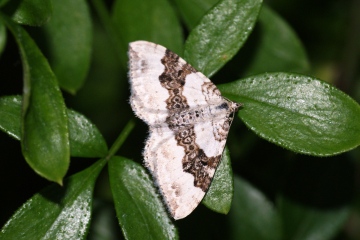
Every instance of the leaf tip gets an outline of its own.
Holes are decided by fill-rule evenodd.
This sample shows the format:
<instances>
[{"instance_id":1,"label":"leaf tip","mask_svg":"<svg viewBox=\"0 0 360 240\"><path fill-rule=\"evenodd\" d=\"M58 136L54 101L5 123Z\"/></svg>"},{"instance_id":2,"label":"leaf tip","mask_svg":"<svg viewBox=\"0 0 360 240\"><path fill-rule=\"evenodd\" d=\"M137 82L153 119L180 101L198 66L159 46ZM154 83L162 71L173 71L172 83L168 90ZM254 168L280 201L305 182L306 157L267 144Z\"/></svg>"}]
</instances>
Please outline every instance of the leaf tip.
<instances>
[{"instance_id":1,"label":"leaf tip","mask_svg":"<svg viewBox=\"0 0 360 240\"><path fill-rule=\"evenodd\" d=\"M57 183L62 187L63 185L63 180L61 177L61 179L54 181Z\"/></svg>"}]
</instances>

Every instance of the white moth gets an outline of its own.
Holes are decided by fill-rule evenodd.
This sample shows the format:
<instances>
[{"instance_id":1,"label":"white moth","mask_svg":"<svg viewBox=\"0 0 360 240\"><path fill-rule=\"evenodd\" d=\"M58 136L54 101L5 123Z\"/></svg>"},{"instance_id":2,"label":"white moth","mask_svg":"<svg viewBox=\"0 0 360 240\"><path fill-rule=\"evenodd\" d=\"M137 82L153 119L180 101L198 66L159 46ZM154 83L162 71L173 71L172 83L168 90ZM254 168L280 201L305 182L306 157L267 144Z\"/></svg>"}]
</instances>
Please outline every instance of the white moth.
<instances>
[{"instance_id":1,"label":"white moth","mask_svg":"<svg viewBox=\"0 0 360 240\"><path fill-rule=\"evenodd\" d=\"M131 42L129 47L131 96L130 103L135 114L149 125L150 135L146 142L144 153L145 165L150 171L159 188L165 202L174 219L182 219L191 213L201 201L208 189L221 158L225 145L229 129L235 112L239 108L240 104L232 102L222 97L219 91L213 83L201 73L196 70L177 55L164 47L150 42L143 41Z\"/></svg>"}]
</instances>

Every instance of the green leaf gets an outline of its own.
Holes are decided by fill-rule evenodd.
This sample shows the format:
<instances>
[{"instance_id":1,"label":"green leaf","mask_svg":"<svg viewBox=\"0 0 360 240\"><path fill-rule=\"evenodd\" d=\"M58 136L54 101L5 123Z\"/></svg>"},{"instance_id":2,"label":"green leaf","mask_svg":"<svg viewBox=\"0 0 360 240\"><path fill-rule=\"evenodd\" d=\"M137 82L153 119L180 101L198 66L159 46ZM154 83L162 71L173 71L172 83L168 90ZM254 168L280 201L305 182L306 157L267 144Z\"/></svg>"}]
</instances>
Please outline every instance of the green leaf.
<instances>
[{"instance_id":1,"label":"green leaf","mask_svg":"<svg viewBox=\"0 0 360 240\"><path fill-rule=\"evenodd\" d=\"M20 207L12 217L8 221L0 232L0 239L85 239L87 232L91 216L93 191L95 182L99 173L105 165L106 160L99 160L89 168L70 177L64 181L64 187L53 184L47 188L36 194Z\"/></svg>"},{"instance_id":2,"label":"green leaf","mask_svg":"<svg viewBox=\"0 0 360 240\"><path fill-rule=\"evenodd\" d=\"M265 5L262 8L259 15L258 22L255 29L258 30L257 35L255 35L256 41L254 54L250 58L247 56L243 56L241 51L239 59L247 58L246 59L247 70L242 74L247 75L251 75L269 71L279 71L302 72L308 71L309 65L305 51L299 39L289 25L274 12L270 8ZM186 24L189 29L193 29L202 17L218 0L187 0L189 1L174 0L179 9L179 11Z\"/></svg>"},{"instance_id":3,"label":"green leaf","mask_svg":"<svg viewBox=\"0 0 360 240\"><path fill-rule=\"evenodd\" d=\"M218 2L220 1L218 0L189 0L185 1L181 0L174 0L179 11L185 23L189 30L191 30L196 27L196 26L207 11Z\"/></svg>"},{"instance_id":4,"label":"green leaf","mask_svg":"<svg viewBox=\"0 0 360 240\"><path fill-rule=\"evenodd\" d=\"M0 129L12 137L17 140L21 140L21 107L22 101L20 96L6 96L0 98Z\"/></svg>"},{"instance_id":5,"label":"green leaf","mask_svg":"<svg viewBox=\"0 0 360 240\"><path fill-rule=\"evenodd\" d=\"M194 30L192 30L186 42L184 55L186 60L194 67L205 75L210 77L235 55L250 34L256 21L261 6L262 0L222 0L203 17L201 21Z\"/></svg>"},{"instance_id":6,"label":"green leaf","mask_svg":"<svg viewBox=\"0 0 360 240\"><path fill-rule=\"evenodd\" d=\"M152 181L142 166L130 160L120 157L114 157L110 158L109 165L110 184L112 191L118 219L124 235L126 239L178 239L177 230L170 219L160 198L156 191Z\"/></svg>"},{"instance_id":7,"label":"green leaf","mask_svg":"<svg viewBox=\"0 0 360 240\"><path fill-rule=\"evenodd\" d=\"M67 91L73 94L82 87L90 65L92 41L92 28L90 15L86 0L61 0L63 1L52 0L53 10L53 15L50 21L42 29L44 34L43 37L45 40L49 56L49 61L61 87ZM76 9L76 11L69 11L69 9Z\"/></svg>"},{"instance_id":8,"label":"green leaf","mask_svg":"<svg viewBox=\"0 0 360 240\"><path fill-rule=\"evenodd\" d=\"M274 240L282 239L282 230L281 221L279 215L271 202L269 202L263 194L246 181L234 175L234 197L232 206L229 215L230 239L241 239Z\"/></svg>"},{"instance_id":9,"label":"green leaf","mask_svg":"<svg viewBox=\"0 0 360 240\"><path fill-rule=\"evenodd\" d=\"M234 188L233 183L233 175L231 165L230 154L228 148L225 148L222 157L220 164L217 169L213 180L207 193L202 201L204 205L216 212L227 214L230 209L233 197Z\"/></svg>"},{"instance_id":10,"label":"green leaf","mask_svg":"<svg viewBox=\"0 0 360 240\"><path fill-rule=\"evenodd\" d=\"M71 156L78 157L104 157L107 153L107 146L103 137L95 125L90 122L85 116L73 110L67 109L69 133L70 148ZM0 129L17 140L21 140L21 102L22 104L21 96L6 96L0 98Z\"/></svg>"},{"instance_id":11,"label":"green leaf","mask_svg":"<svg viewBox=\"0 0 360 240\"><path fill-rule=\"evenodd\" d=\"M50 20L52 13L52 5L50 0L23 0L19 1L11 1L3 8L5 12L11 15L13 20L18 23L33 26L40 26L44 24Z\"/></svg>"},{"instance_id":12,"label":"green leaf","mask_svg":"<svg viewBox=\"0 0 360 240\"><path fill-rule=\"evenodd\" d=\"M1 20L0 23L0 57L4 49L6 42L7 35L6 34L6 30L5 26Z\"/></svg>"},{"instance_id":13,"label":"green leaf","mask_svg":"<svg viewBox=\"0 0 360 240\"><path fill-rule=\"evenodd\" d=\"M344 207L327 210L323 209L315 209L298 204L283 197L281 197L278 202L283 224L284 235L284 239L298 240L307 239L311 239L324 240L333 239L348 219L350 211L350 207Z\"/></svg>"},{"instance_id":14,"label":"green leaf","mask_svg":"<svg viewBox=\"0 0 360 240\"><path fill-rule=\"evenodd\" d=\"M259 21L257 26L259 31L259 36L258 43L256 46L255 54L248 60L250 62L244 74L245 75L252 75L267 72L283 71L294 72L305 72L309 70L309 65L306 54L302 45L295 33L287 23L268 7L266 5L262 7L259 16Z\"/></svg>"},{"instance_id":15,"label":"green leaf","mask_svg":"<svg viewBox=\"0 0 360 240\"><path fill-rule=\"evenodd\" d=\"M244 104L243 108L239 111L239 115L248 127L265 139L293 151L318 156L325 156L332 155L347 151L354 148L360 144L360 106L352 99L347 95L329 84L314 78L297 74L283 73L270 73L255 76L219 86L220 91L226 96L233 100Z\"/></svg>"},{"instance_id":16,"label":"green leaf","mask_svg":"<svg viewBox=\"0 0 360 240\"><path fill-rule=\"evenodd\" d=\"M69 132L70 148L71 156L78 157L102 157L106 156L108 150L107 145L103 137L99 131L94 124L89 121L86 117L79 113L73 110L68 109L67 112L69 123L68 121Z\"/></svg>"},{"instance_id":17,"label":"green leaf","mask_svg":"<svg viewBox=\"0 0 360 240\"><path fill-rule=\"evenodd\" d=\"M117 0L113 7L113 20L116 27L121 35L121 39L123 39L123 44L127 44L132 41L141 40L146 40L165 46L173 51L180 54L183 50L182 46L183 38L181 26L174 10L167 0L149 0L145 1L141 0Z\"/></svg>"},{"instance_id":18,"label":"green leaf","mask_svg":"<svg viewBox=\"0 0 360 240\"><path fill-rule=\"evenodd\" d=\"M34 42L23 28L16 24L6 17L2 17L6 24L13 34L19 46L23 64L24 78L22 121L22 133L21 142L23 155L28 163L33 169L37 173L47 179L62 184L62 180L66 173L69 165L70 157L70 152L68 128L67 124L68 122L65 105L55 77L47 61Z\"/></svg>"}]
</instances>

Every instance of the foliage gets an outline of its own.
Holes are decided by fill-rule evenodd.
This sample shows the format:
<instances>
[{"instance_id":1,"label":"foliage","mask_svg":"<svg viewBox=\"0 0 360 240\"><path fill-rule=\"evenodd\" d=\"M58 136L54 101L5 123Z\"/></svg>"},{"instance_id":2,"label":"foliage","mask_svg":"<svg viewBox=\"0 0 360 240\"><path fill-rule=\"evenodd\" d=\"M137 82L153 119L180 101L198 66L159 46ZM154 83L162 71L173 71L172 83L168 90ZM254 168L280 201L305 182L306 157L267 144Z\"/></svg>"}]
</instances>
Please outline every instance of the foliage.
<instances>
[{"instance_id":1,"label":"foliage","mask_svg":"<svg viewBox=\"0 0 360 240\"><path fill-rule=\"evenodd\" d=\"M5 134L2 149L13 144L11 138L20 142L13 154L20 150L28 168L53 184L40 191L38 185L33 188L32 195L10 218L11 212L6 213L9 218L0 232L0 238L7 239L86 239L105 238L106 234L98 229L111 229L113 238L118 230L103 222L94 210L103 199L112 200L124 239L171 239L186 238L207 239L216 237L218 228L222 228L221 237L232 239L331 239L338 235L351 214L357 216L352 180L354 166L343 153L356 148L360 143L360 106L355 100L329 83L308 75L311 69L303 44L289 25L261 0L146 0L114 0L109 11L102 0L87 2L83 0L43 1L34 0L12 1L0 0L0 78L17 80L17 75L2 69L15 67L5 62L13 55L15 42L21 58L23 79L22 92L0 87L0 128ZM140 121L134 122L127 101L129 95L126 74L127 61L126 54L128 42L136 40L146 40L163 45L177 53L208 77L212 77L225 97L243 104L233 124L226 149L209 191L202 202L217 214L199 207L187 218L178 222L171 220L146 170L139 164L146 131ZM14 169L2 169L12 191L17 191L11 183L18 172L15 164ZM119 130L120 126L125 126L115 141L113 133ZM330 184L347 187L331 191ZM80 171L72 169L81 162ZM253 134L262 138L276 145L270 145ZM109 150L105 140L113 143ZM239 119L252 131L247 131ZM106 222L112 219L108 214ZM349 238L355 236L347 232ZM5 209L5 202L0 204Z\"/></svg>"}]
</instances>

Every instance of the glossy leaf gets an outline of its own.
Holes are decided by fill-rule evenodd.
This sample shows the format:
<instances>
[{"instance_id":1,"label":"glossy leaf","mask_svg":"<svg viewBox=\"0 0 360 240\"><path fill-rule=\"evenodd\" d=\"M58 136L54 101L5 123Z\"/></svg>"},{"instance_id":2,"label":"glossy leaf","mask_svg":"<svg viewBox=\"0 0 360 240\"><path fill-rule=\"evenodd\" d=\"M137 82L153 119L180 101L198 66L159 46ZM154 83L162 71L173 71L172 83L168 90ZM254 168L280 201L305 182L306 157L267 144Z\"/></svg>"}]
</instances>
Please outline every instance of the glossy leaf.
<instances>
[{"instance_id":1,"label":"glossy leaf","mask_svg":"<svg viewBox=\"0 0 360 240\"><path fill-rule=\"evenodd\" d=\"M118 219L124 235L126 239L178 239L178 237L176 229L168 215L162 202L150 178L143 167L133 161L120 157L115 157L110 158L109 165L109 171L111 188L113 196Z\"/></svg>"},{"instance_id":2,"label":"glossy leaf","mask_svg":"<svg viewBox=\"0 0 360 240\"><path fill-rule=\"evenodd\" d=\"M282 239L282 226L280 217L273 205L260 191L244 180L234 175L234 197L233 202L229 216L230 239L246 239L269 240L277 240Z\"/></svg>"},{"instance_id":3,"label":"glossy leaf","mask_svg":"<svg viewBox=\"0 0 360 240\"><path fill-rule=\"evenodd\" d=\"M61 0L63 1L52 0L53 10L53 15L50 21L43 27L44 38L46 41L47 52L49 55L49 61L61 87L67 91L73 94L82 87L90 65L92 41L92 28L90 15L86 0ZM69 11L69 9L76 9L76 11Z\"/></svg>"},{"instance_id":4,"label":"glossy leaf","mask_svg":"<svg viewBox=\"0 0 360 240\"><path fill-rule=\"evenodd\" d=\"M107 146L105 141L101 134L94 124L93 124L81 114L73 110L67 109L70 147L71 156L78 157L104 157L107 153ZM21 105L22 103L21 96L6 96L0 98L0 129L17 140L21 140Z\"/></svg>"},{"instance_id":5,"label":"glossy leaf","mask_svg":"<svg viewBox=\"0 0 360 240\"><path fill-rule=\"evenodd\" d=\"M54 184L36 194L20 207L5 225L0 233L0 239L85 239L87 232L91 216L93 191L96 179L106 162L105 160L100 160L88 168L70 177L64 181L64 186L59 186Z\"/></svg>"},{"instance_id":6,"label":"glossy leaf","mask_svg":"<svg viewBox=\"0 0 360 240\"><path fill-rule=\"evenodd\" d=\"M107 153L108 148L104 138L94 124L89 121L86 117L79 113L75 111L69 109L67 110L68 120L70 147L71 156L78 157L104 157Z\"/></svg>"},{"instance_id":7,"label":"glossy leaf","mask_svg":"<svg viewBox=\"0 0 360 240\"><path fill-rule=\"evenodd\" d=\"M261 9L256 27L257 33L255 46L256 50L252 53L251 58L240 53L239 59L243 59L246 58L246 71L241 74L250 75L266 72L280 71L305 72L309 70L309 65L305 51L300 41L290 26L266 5L263 5ZM175 0L175 2L178 7L182 17L189 29L194 28L201 18L212 6L218 2L218 0L189 0L187 1Z\"/></svg>"},{"instance_id":8,"label":"glossy leaf","mask_svg":"<svg viewBox=\"0 0 360 240\"><path fill-rule=\"evenodd\" d=\"M121 36L127 49L127 44L132 41L141 40L147 40L164 46L177 53L182 53L183 50L182 45L183 39L181 26L174 10L167 0L149 0L145 1L141 0L117 0L114 5L113 10L113 20L117 30Z\"/></svg>"},{"instance_id":9,"label":"glossy leaf","mask_svg":"<svg viewBox=\"0 0 360 240\"><path fill-rule=\"evenodd\" d=\"M341 207L333 209L316 209L300 205L285 198L281 197L279 200L279 209L281 214L284 232L284 239L298 240L307 239L311 239L324 240L333 239L343 226L348 219L350 211L350 207Z\"/></svg>"},{"instance_id":10,"label":"glossy leaf","mask_svg":"<svg viewBox=\"0 0 360 240\"><path fill-rule=\"evenodd\" d=\"M6 42L6 37L7 39L5 24L4 26L3 22L0 21L0 57L4 49Z\"/></svg>"},{"instance_id":11,"label":"glossy leaf","mask_svg":"<svg viewBox=\"0 0 360 240\"><path fill-rule=\"evenodd\" d=\"M207 193L202 201L203 204L214 211L225 214L229 212L231 205L233 197L234 188L233 183L233 175L231 166L231 162L229 150L225 147L220 164L217 169L213 180Z\"/></svg>"},{"instance_id":12,"label":"glossy leaf","mask_svg":"<svg viewBox=\"0 0 360 240\"><path fill-rule=\"evenodd\" d=\"M49 180L54 181L60 184L68 169L70 158L70 151L68 129L68 122L65 105L55 77L46 59L39 50L34 42L22 27L12 22L9 18L3 17L6 22L6 24L13 34L19 46L23 65L24 73L23 106L22 115L22 133L21 142L23 155L28 163L35 172Z\"/></svg>"},{"instance_id":13,"label":"glossy leaf","mask_svg":"<svg viewBox=\"0 0 360 240\"><path fill-rule=\"evenodd\" d=\"M204 16L198 25L191 32L186 42L184 55L186 60L194 67L208 77L212 76L217 71L236 54L247 38L250 34L255 24L262 2L261 0L222 0Z\"/></svg>"},{"instance_id":14,"label":"glossy leaf","mask_svg":"<svg viewBox=\"0 0 360 240\"><path fill-rule=\"evenodd\" d=\"M216 4L220 0L189 0L185 1L181 0L174 0L185 23L189 30L191 30L196 27L196 26L200 21L203 16L210 8Z\"/></svg>"},{"instance_id":15,"label":"glossy leaf","mask_svg":"<svg viewBox=\"0 0 360 240\"><path fill-rule=\"evenodd\" d=\"M332 155L347 151L354 148L360 144L360 106L352 99L347 95L329 84L314 78L297 74L283 73L269 73L255 76L219 86L220 91L227 97L233 100L244 104L243 108L239 111L239 115L248 127L254 131L263 138L293 151L318 156L325 156Z\"/></svg>"},{"instance_id":16,"label":"glossy leaf","mask_svg":"<svg viewBox=\"0 0 360 240\"><path fill-rule=\"evenodd\" d=\"M288 24L281 19L278 15L265 5L262 8L259 15L258 23L259 37L255 52L251 59L248 59L248 65L244 75L252 75L267 72L283 71L294 72L306 72L310 68L304 48L296 35Z\"/></svg>"},{"instance_id":17,"label":"glossy leaf","mask_svg":"<svg viewBox=\"0 0 360 240\"><path fill-rule=\"evenodd\" d=\"M4 7L5 11L11 15L13 20L18 23L21 24L33 26L40 26L44 24L50 20L52 13L52 7L51 0L23 0L21 1L11 1Z\"/></svg>"},{"instance_id":18,"label":"glossy leaf","mask_svg":"<svg viewBox=\"0 0 360 240\"><path fill-rule=\"evenodd\" d=\"M0 97L0 129L12 137L17 140L21 140L21 107L22 101L20 96L8 96L4 97Z\"/></svg>"}]
</instances>

